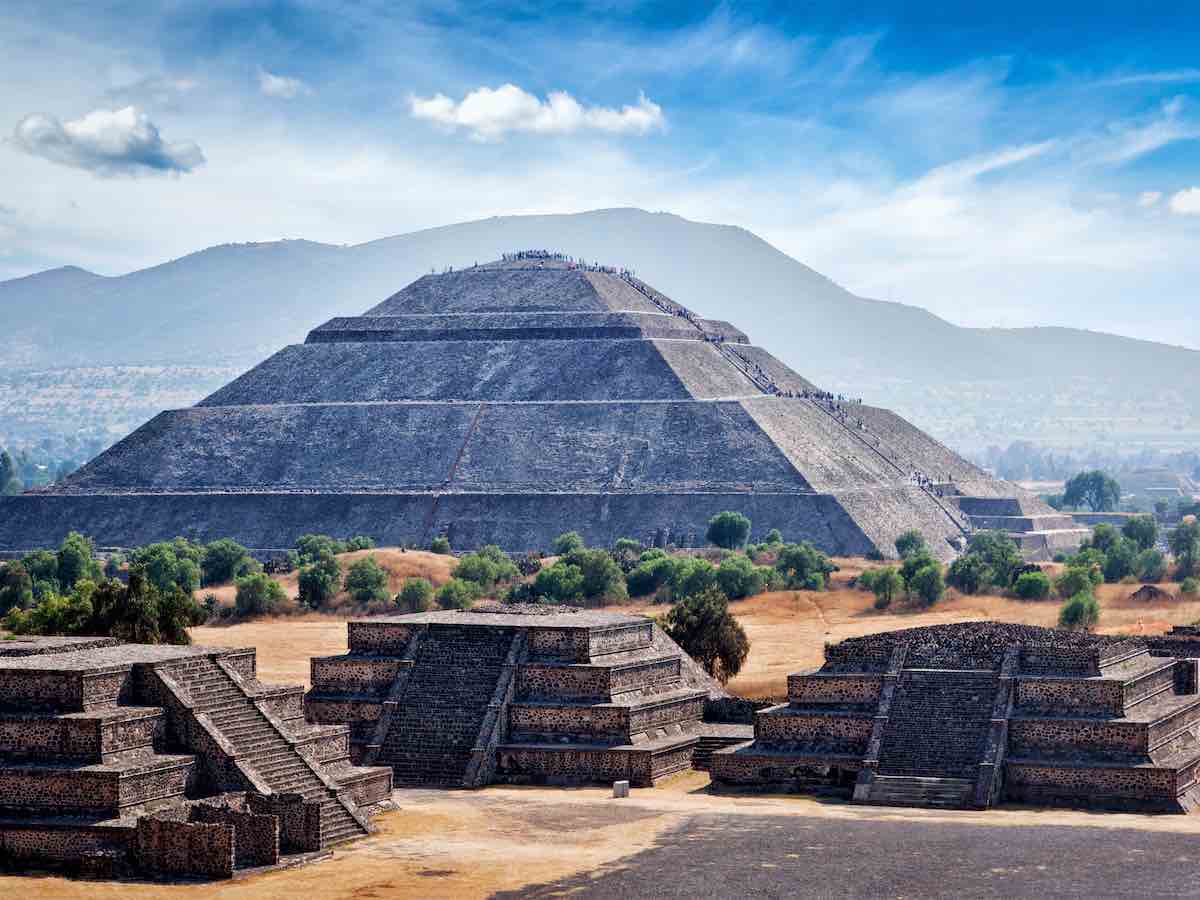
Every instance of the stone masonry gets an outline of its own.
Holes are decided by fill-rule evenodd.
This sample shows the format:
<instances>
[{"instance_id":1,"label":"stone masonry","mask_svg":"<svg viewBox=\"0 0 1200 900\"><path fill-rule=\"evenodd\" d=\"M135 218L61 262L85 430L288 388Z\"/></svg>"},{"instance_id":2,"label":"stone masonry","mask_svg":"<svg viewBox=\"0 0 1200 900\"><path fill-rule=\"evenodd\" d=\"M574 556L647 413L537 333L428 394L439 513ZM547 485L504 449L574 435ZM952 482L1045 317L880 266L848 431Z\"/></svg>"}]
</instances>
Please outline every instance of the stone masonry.
<instances>
[{"instance_id":1,"label":"stone masonry","mask_svg":"<svg viewBox=\"0 0 1200 900\"><path fill-rule=\"evenodd\" d=\"M625 272L580 265L555 255L526 254L465 270L423 277L359 317L336 318L313 330L304 344L287 347L192 408L164 412L51 489L0 500L0 554L57 545L70 530L83 531L103 546L135 546L180 535L205 541L228 536L260 552L290 547L302 533L368 534L381 544L424 544L443 533L458 550L494 543L516 553L545 548L561 531L578 530L594 546L627 536L661 544L701 542L709 517L727 508L748 514L760 534L777 527L788 540L808 540L831 554L892 553L897 535L915 527L941 558L951 557L989 500L1012 501L1019 513L1002 515L1002 527L1038 533L1022 541L1033 554L1077 542L1085 532L1062 527L1050 509L1014 486L997 481L889 411L828 395L761 349L730 323L702 318Z\"/></svg>"},{"instance_id":2,"label":"stone masonry","mask_svg":"<svg viewBox=\"0 0 1200 900\"><path fill-rule=\"evenodd\" d=\"M854 638L826 647L825 664L812 674L789 676L788 702L757 713L754 741L713 753L710 770L715 784L731 787L826 792L884 805L989 807L1005 799L1032 804L1127 810L1186 812L1197 807L1200 764L1200 706L1194 657L1149 648L1144 641L987 622L909 629Z\"/></svg>"},{"instance_id":3,"label":"stone masonry","mask_svg":"<svg viewBox=\"0 0 1200 900\"><path fill-rule=\"evenodd\" d=\"M391 766L397 784L476 787L491 783L580 783L628 780L635 786L650 786L667 775L689 768L701 735L705 704L714 685L650 619L563 607L494 605L467 611L442 611L350 622L347 655L312 659L312 687L304 701L310 721L349 726L351 758L361 766Z\"/></svg>"},{"instance_id":4,"label":"stone masonry","mask_svg":"<svg viewBox=\"0 0 1200 900\"><path fill-rule=\"evenodd\" d=\"M131 867L147 873L229 878L237 868L273 865L292 854L311 853L368 833L367 810L391 796L391 770L351 764L348 728L328 725L310 726L303 718L303 688L265 685L255 679L255 651L124 644L111 639L25 638L0 641L0 848L9 859L111 875Z\"/></svg>"}]
</instances>

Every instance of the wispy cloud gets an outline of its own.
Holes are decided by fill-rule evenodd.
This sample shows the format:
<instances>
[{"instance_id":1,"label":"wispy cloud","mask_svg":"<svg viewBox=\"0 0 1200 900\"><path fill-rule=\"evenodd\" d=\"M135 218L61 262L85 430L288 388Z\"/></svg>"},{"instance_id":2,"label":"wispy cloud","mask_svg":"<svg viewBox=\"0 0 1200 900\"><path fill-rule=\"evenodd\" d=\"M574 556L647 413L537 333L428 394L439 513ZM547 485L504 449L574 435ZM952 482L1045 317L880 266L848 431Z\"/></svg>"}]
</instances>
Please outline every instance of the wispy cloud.
<instances>
[{"instance_id":1,"label":"wispy cloud","mask_svg":"<svg viewBox=\"0 0 1200 900\"><path fill-rule=\"evenodd\" d=\"M635 105L625 105L618 109L600 106L585 106L564 91L553 91L544 101L511 83L497 88L481 87L470 92L458 103L441 93L428 98L410 97L411 116L452 129L465 129L474 140L487 141L499 140L511 132L525 132L541 134L567 134L583 131L642 135L665 128L665 119L661 107L642 94Z\"/></svg>"},{"instance_id":2,"label":"wispy cloud","mask_svg":"<svg viewBox=\"0 0 1200 900\"><path fill-rule=\"evenodd\" d=\"M300 79L276 74L260 69L258 74L259 86L260 91L263 95L276 98L290 100L302 95L311 95L313 92L310 86Z\"/></svg>"},{"instance_id":3,"label":"wispy cloud","mask_svg":"<svg viewBox=\"0 0 1200 900\"><path fill-rule=\"evenodd\" d=\"M1139 208L1150 208L1156 206L1162 198L1163 195L1161 191L1145 191L1138 195L1137 204Z\"/></svg>"},{"instance_id":4,"label":"wispy cloud","mask_svg":"<svg viewBox=\"0 0 1200 900\"><path fill-rule=\"evenodd\" d=\"M86 170L101 176L188 173L206 161L198 145L191 141L170 143L163 140L157 127L146 114L131 105L117 110L95 110L78 119L62 122L52 116L40 113L28 115L19 121L14 130L13 143L25 152L58 164Z\"/></svg>"},{"instance_id":5,"label":"wispy cloud","mask_svg":"<svg viewBox=\"0 0 1200 900\"><path fill-rule=\"evenodd\" d=\"M1110 86L1183 84L1200 82L1200 69L1194 68L1187 68L1166 71L1135 73L1110 77L1101 81L1101 85Z\"/></svg>"},{"instance_id":6,"label":"wispy cloud","mask_svg":"<svg viewBox=\"0 0 1200 900\"><path fill-rule=\"evenodd\" d=\"M1170 199L1169 206L1172 211L1181 215L1200 215L1200 187L1191 187L1175 193Z\"/></svg>"},{"instance_id":7,"label":"wispy cloud","mask_svg":"<svg viewBox=\"0 0 1200 900\"><path fill-rule=\"evenodd\" d=\"M165 110L178 108L180 99L197 88L199 82L193 78L171 77L160 75L150 75L112 89L105 93L105 98L113 107L120 108L127 106Z\"/></svg>"}]
</instances>

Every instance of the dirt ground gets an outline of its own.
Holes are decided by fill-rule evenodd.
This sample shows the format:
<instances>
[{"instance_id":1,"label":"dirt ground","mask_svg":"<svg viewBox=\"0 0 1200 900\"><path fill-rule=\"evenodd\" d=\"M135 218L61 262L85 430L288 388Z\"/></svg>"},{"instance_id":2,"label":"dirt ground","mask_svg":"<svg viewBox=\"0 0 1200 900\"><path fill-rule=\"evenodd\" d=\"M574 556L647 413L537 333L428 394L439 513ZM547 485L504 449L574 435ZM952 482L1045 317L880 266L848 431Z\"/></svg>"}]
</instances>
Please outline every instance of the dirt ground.
<instances>
[{"instance_id":1,"label":"dirt ground","mask_svg":"<svg viewBox=\"0 0 1200 900\"><path fill-rule=\"evenodd\" d=\"M628 800L613 801L608 790L494 787L475 792L415 790L395 792L398 809L377 818L378 833L335 850L332 858L303 867L249 876L225 883L179 884L85 882L54 876L5 878L3 884L17 897L39 900L75 898L94 900L176 897L186 900L294 900L299 897L340 900L400 897L441 898L476 898L589 873L618 871L625 860L676 838L694 817L718 814L777 822L781 816L793 819L800 845L822 838L836 839L839 823L864 822L967 823L994 827L1071 826L1200 836L1200 818L1179 816L1146 816L1007 808L983 812L886 809L854 806L801 796L721 796L707 793L707 774L689 771L652 789L634 791ZM647 885L646 896L657 892Z\"/></svg>"},{"instance_id":2,"label":"dirt ground","mask_svg":"<svg viewBox=\"0 0 1200 900\"><path fill-rule=\"evenodd\" d=\"M821 664L824 644L879 631L986 619L1045 626L1056 624L1060 601L1027 602L995 596L960 597L951 592L946 599L926 611L898 607L881 612L873 609L873 595L847 587L848 581L873 564L861 559L838 559L840 570L832 579L831 589L823 592L791 591L768 593L731 604L731 609L750 637L751 651L743 671L728 685L735 694L750 697L781 697L786 694L786 678L789 673L812 670ZM258 648L259 676L263 681L309 684L309 657L346 652L346 617L311 614L222 626L202 626L191 631L195 643L222 647L253 646ZM1163 633L1173 625L1200 621L1200 601L1173 600L1156 605L1128 601L1137 585L1104 585L1097 591L1102 610L1099 631L1106 633ZM415 552L382 551L388 555L381 559L397 586L410 574L445 580L453 564L450 558ZM616 611L662 615L666 607L650 604L633 604L612 608ZM1165 591L1177 592L1177 585L1163 584ZM350 559L373 552L379 559L381 551L348 555Z\"/></svg>"}]
</instances>

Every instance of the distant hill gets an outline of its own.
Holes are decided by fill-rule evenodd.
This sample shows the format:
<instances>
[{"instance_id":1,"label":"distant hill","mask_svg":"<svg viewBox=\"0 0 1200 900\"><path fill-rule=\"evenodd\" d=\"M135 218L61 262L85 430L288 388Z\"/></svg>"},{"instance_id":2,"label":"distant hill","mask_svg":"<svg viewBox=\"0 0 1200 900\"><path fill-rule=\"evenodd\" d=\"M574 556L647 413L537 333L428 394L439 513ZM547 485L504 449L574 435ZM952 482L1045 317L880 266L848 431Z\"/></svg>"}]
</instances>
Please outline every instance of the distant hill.
<instances>
[{"instance_id":1,"label":"distant hill","mask_svg":"<svg viewBox=\"0 0 1200 900\"><path fill-rule=\"evenodd\" d=\"M70 266L0 283L0 309L7 327L0 364L9 367L90 366L113 364L234 365L253 363L280 346L302 340L309 329L335 315L359 314L425 272L491 260L508 250L539 246L634 269L649 282L704 315L731 320L799 372L834 389L901 403L902 410L946 434L933 420L946 413L919 409L920 391L965 382L991 383L985 394L1009 384L1024 395L1053 396L1059 381L1084 379L1104 396L1118 385L1166 385L1186 398L1200 396L1200 351L1066 328L976 329L958 327L918 307L858 297L742 228L693 222L674 215L613 208L572 215L499 217L426 230L345 247L301 241L218 246L120 277L102 277ZM953 391L941 406L975 402ZM1118 390L1112 400L1114 414L1130 397ZM1180 408L1179 417L1195 415L1195 409Z\"/></svg>"}]
</instances>

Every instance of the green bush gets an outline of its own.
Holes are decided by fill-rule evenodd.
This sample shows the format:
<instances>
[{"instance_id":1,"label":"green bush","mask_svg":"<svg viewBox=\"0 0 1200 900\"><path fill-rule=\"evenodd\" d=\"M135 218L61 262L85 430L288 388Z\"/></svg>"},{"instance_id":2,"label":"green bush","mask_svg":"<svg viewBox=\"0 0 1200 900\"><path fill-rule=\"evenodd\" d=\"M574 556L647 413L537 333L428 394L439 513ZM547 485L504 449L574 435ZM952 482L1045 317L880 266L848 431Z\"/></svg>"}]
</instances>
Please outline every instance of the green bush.
<instances>
[{"instance_id":1,"label":"green bush","mask_svg":"<svg viewBox=\"0 0 1200 900\"><path fill-rule=\"evenodd\" d=\"M630 596L640 597L652 595L665 585L671 582L675 571L675 562L660 551L652 551L661 555L647 559L651 552L642 555L642 560L626 577L627 591Z\"/></svg>"},{"instance_id":2,"label":"green bush","mask_svg":"<svg viewBox=\"0 0 1200 900\"><path fill-rule=\"evenodd\" d=\"M357 603L364 604L389 600L389 593L387 589L387 573L371 556L356 561L348 568L343 584L345 589Z\"/></svg>"},{"instance_id":3,"label":"green bush","mask_svg":"<svg viewBox=\"0 0 1200 900\"><path fill-rule=\"evenodd\" d=\"M374 539L363 535L358 535L350 538L345 544L346 552L350 552L374 549L376 545Z\"/></svg>"},{"instance_id":4,"label":"green bush","mask_svg":"<svg viewBox=\"0 0 1200 900\"><path fill-rule=\"evenodd\" d=\"M506 554L494 545L487 545L474 553L463 555L453 571L453 577L476 583L484 593L499 583L513 580L519 576L518 568Z\"/></svg>"},{"instance_id":5,"label":"green bush","mask_svg":"<svg viewBox=\"0 0 1200 900\"><path fill-rule=\"evenodd\" d=\"M1100 616L1099 605L1091 591L1078 593L1064 603L1060 610L1059 619L1059 626L1067 629L1088 631L1098 623Z\"/></svg>"},{"instance_id":6,"label":"green bush","mask_svg":"<svg viewBox=\"0 0 1200 900\"><path fill-rule=\"evenodd\" d=\"M689 557L676 560L670 583L672 597L677 598L699 593L716 585L716 568L705 559L698 557Z\"/></svg>"},{"instance_id":7,"label":"green bush","mask_svg":"<svg viewBox=\"0 0 1200 900\"><path fill-rule=\"evenodd\" d=\"M1103 567L1104 580L1109 583L1118 583L1135 572L1138 550L1136 543L1122 537L1118 536L1110 545L1105 552L1105 561Z\"/></svg>"},{"instance_id":8,"label":"green bush","mask_svg":"<svg viewBox=\"0 0 1200 900\"><path fill-rule=\"evenodd\" d=\"M663 628L671 638L712 676L725 683L740 671L749 653L750 643L744 631L728 610L728 600L722 592L713 585L700 592L677 599L663 620Z\"/></svg>"},{"instance_id":9,"label":"green bush","mask_svg":"<svg viewBox=\"0 0 1200 900\"><path fill-rule=\"evenodd\" d=\"M254 563L245 547L228 538L213 541L206 546L200 563L202 586L228 583L241 576L248 574L254 567Z\"/></svg>"},{"instance_id":10,"label":"green bush","mask_svg":"<svg viewBox=\"0 0 1200 900\"><path fill-rule=\"evenodd\" d=\"M778 528L773 528L768 531L763 543L771 547L783 544L783 537L781 532Z\"/></svg>"},{"instance_id":11,"label":"green bush","mask_svg":"<svg viewBox=\"0 0 1200 900\"><path fill-rule=\"evenodd\" d=\"M533 587L535 594L548 602L560 604L575 604L581 602L583 598L584 575L580 568L560 560L551 566L540 571L534 580Z\"/></svg>"},{"instance_id":12,"label":"green bush","mask_svg":"<svg viewBox=\"0 0 1200 900\"><path fill-rule=\"evenodd\" d=\"M981 558L991 573L990 583L1006 590L1010 587L1025 562L1015 541L1004 532L992 530L985 530L973 533L968 541L967 552Z\"/></svg>"},{"instance_id":13,"label":"green bush","mask_svg":"<svg viewBox=\"0 0 1200 900\"><path fill-rule=\"evenodd\" d=\"M97 583L102 577L102 569L99 563L93 559L94 546L91 540L76 532L70 532L64 540L56 554L57 570L57 579L62 589L68 591L74 588L77 582L85 579Z\"/></svg>"},{"instance_id":14,"label":"green bush","mask_svg":"<svg viewBox=\"0 0 1200 900\"><path fill-rule=\"evenodd\" d=\"M924 537L919 531L914 529L903 532L894 542L896 550L902 560L916 555L928 555L928 547Z\"/></svg>"},{"instance_id":15,"label":"green bush","mask_svg":"<svg viewBox=\"0 0 1200 900\"><path fill-rule=\"evenodd\" d=\"M1176 560L1176 577L1182 581L1187 578L1195 575L1200 571L1200 524L1193 520L1184 520L1172 533L1170 540L1170 549Z\"/></svg>"},{"instance_id":16,"label":"green bush","mask_svg":"<svg viewBox=\"0 0 1200 900\"><path fill-rule=\"evenodd\" d=\"M941 600L945 592L945 583L941 565L935 563L924 567L916 571L912 577L906 582L909 595L928 607Z\"/></svg>"},{"instance_id":17,"label":"green bush","mask_svg":"<svg viewBox=\"0 0 1200 900\"><path fill-rule=\"evenodd\" d=\"M1194 598L1200 594L1200 578L1191 576L1184 579L1181 585L1181 594L1190 598Z\"/></svg>"},{"instance_id":18,"label":"green bush","mask_svg":"<svg viewBox=\"0 0 1200 900\"><path fill-rule=\"evenodd\" d=\"M61 589L58 580L58 562L56 554L47 550L38 550L24 556L21 560L21 565L31 580L33 595L35 599L39 599L47 593L51 592L56 593Z\"/></svg>"},{"instance_id":19,"label":"green bush","mask_svg":"<svg viewBox=\"0 0 1200 900\"><path fill-rule=\"evenodd\" d=\"M978 554L969 552L954 560L950 565L947 575L947 583L962 593L970 595L986 590L991 583L993 575L992 571L983 557Z\"/></svg>"},{"instance_id":20,"label":"green bush","mask_svg":"<svg viewBox=\"0 0 1200 900\"><path fill-rule=\"evenodd\" d=\"M1027 572L1019 575L1014 585L1014 591L1019 598L1026 600L1043 600L1049 597L1052 586L1049 578L1044 572Z\"/></svg>"},{"instance_id":21,"label":"green bush","mask_svg":"<svg viewBox=\"0 0 1200 900\"><path fill-rule=\"evenodd\" d=\"M578 532L571 531L559 535L554 541L552 545L552 553L556 556L564 556L581 549L585 548L585 543L582 537Z\"/></svg>"},{"instance_id":22,"label":"green bush","mask_svg":"<svg viewBox=\"0 0 1200 900\"><path fill-rule=\"evenodd\" d=\"M475 583L456 578L452 578L436 592L437 604L444 609L469 609L481 595L480 587Z\"/></svg>"},{"instance_id":23,"label":"green bush","mask_svg":"<svg viewBox=\"0 0 1200 900\"><path fill-rule=\"evenodd\" d=\"M451 547L448 538L440 535L432 539L430 546L430 552L442 555L451 555Z\"/></svg>"},{"instance_id":24,"label":"green bush","mask_svg":"<svg viewBox=\"0 0 1200 900\"><path fill-rule=\"evenodd\" d=\"M334 556L346 552L346 544L328 535L320 534L306 534L297 539L296 548L301 566L314 564L322 555Z\"/></svg>"},{"instance_id":25,"label":"green bush","mask_svg":"<svg viewBox=\"0 0 1200 900\"><path fill-rule=\"evenodd\" d=\"M257 572L236 579L235 609L238 615L243 617L272 614L287 598L282 586L265 573Z\"/></svg>"},{"instance_id":26,"label":"green bush","mask_svg":"<svg viewBox=\"0 0 1200 900\"><path fill-rule=\"evenodd\" d=\"M1140 551L1149 550L1156 545L1158 538L1158 526L1154 516L1142 514L1131 518L1123 525L1122 532L1125 538L1133 542Z\"/></svg>"},{"instance_id":27,"label":"green bush","mask_svg":"<svg viewBox=\"0 0 1200 900\"><path fill-rule=\"evenodd\" d=\"M0 615L6 615L12 608L23 609L32 606L34 601L33 588L33 582L23 565L18 561L14 561L4 564L0 564Z\"/></svg>"},{"instance_id":28,"label":"green bush","mask_svg":"<svg viewBox=\"0 0 1200 900\"><path fill-rule=\"evenodd\" d=\"M625 576L618 565L607 552L597 549L593 550L582 548L571 552L562 560L565 564L578 568L582 576L582 598L592 604L621 601L628 597Z\"/></svg>"},{"instance_id":29,"label":"green bush","mask_svg":"<svg viewBox=\"0 0 1200 900\"><path fill-rule=\"evenodd\" d=\"M749 536L752 525L750 519L740 513L732 511L723 511L709 519L706 534L706 540L713 545L729 549L735 549L744 546Z\"/></svg>"},{"instance_id":30,"label":"green bush","mask_svg":"<svg viewBox=\"0 0 1200 900\"><path fill-rule=\"evenodd\" d=\"M1166 557L1159 551L1153 548L1144 550L1138 555L1135 565L1135 571L1139 580L1145 583L1159 583L1165 579L1168 569Z\"/></svg>"},{"instance_id":31,"label":"green bush","mask_svg":"<svg viewBox=\"0 0 1200 900\"><path fill-rule=\"evenodd\" d=\"M201 573L199 562L203 549L180 538L170 542L160 542L135 549L131 554L131 564L142 567L151 584L161 593L168 593L173 586L177 586L186 593L193 593L200 587Z\"/></svg>"},{"instance_id":32,"label":"green bush","mask_svg":"<svg viewBox=\"0 0 1200 900\"><path fill-rule=\"evenodd\" d=\"M1070 599L1082 593L1091 593L1095 585L1090 570L1079 566L1070 566L1054 581L1054 588L1059 597L1065 599Z\"/></svg>"},{"instance_id":33,"label":"green bush","mask_svg":"<svg viewBox=\"0 0 1200 900\"><path fill-rule=\"evenodd\" d=\"M784 588L792 589L819 590L823 588L829 576L837 569L825 554L817 550L808 542L784 545L779 549L774 568L779 574ZM812 586L819 582L813 575L819 576L820 589Z\"/></svg>"},{"instance_id":34,"label":"green bush","mask_svg":"<svg viewBox=\"0 0 1200 900\"><path fill-rule=\"evenodd\" d=\"M330 552L322 552L315 561L301 569L298 579L298 591L300 603L312 609L321 609L329 605L336 595L341 581L340 567L335 557Z\"/></svg>"},{"instance_id":35,"label":"green bush","mask_svg":"<svg viewBox=\"0 0 1200 900\"><path fill-rule=\"evenodd\" d=\"M434 600L434 589L432 583L425 578L415 577L409 577L403 584L395 602L399 607L407 612L423 612L433 607Z\"/></svg>"},{"instance_id":36,"label":"green bush","mask_svg":"<svg viewBox=\"0 0 1200 900\"><path fill-rule=\"evenodd\" d=\"M871 574L868 580L869 589L875 596L875 608L880 610L888 608L899 594L905 591L905 584L899 572L893 567L885 567L877 570L871 570L863 575Z\"/></svg>"},{"instance_id":37,"label":"green bush","mask_svg":"<svg viewBox=\"0 0 1200 900\"><path fill-rule=\"evenodd\" d=\"M715 574L717 586L731 601L762 593L768 583L770 568L755 566L746 556L732 556L722 561Z\"/></svg>"}]
</instances>

